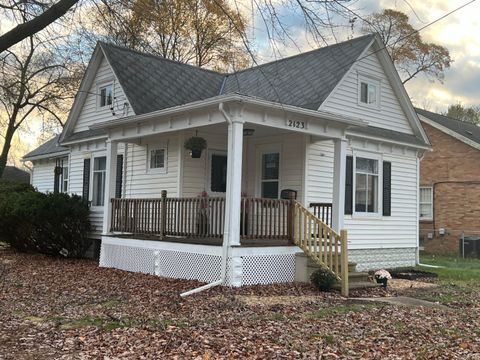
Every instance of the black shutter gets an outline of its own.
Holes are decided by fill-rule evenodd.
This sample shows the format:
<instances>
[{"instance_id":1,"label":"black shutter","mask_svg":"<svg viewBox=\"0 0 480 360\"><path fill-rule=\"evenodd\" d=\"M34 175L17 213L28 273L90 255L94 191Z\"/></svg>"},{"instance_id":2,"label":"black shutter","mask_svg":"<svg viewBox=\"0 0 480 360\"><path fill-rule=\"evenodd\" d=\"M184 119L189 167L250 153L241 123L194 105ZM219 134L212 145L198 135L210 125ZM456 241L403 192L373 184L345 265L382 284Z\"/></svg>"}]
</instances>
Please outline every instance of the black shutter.
<instances>
[{"instance_id":1,"label":"black shutter","mask_svg":"<svg viewBox=\"0 0 480 360\"><path fill-rule=\"evenodd\" d=\"M384 161L383 164L383 216L391 216L391 163L389 162Z\"/></svg>"},{"instance_id":2,"label":"black shutter","mask_svg":"<svg viewBox=\"0 0 480 360\"><path fill-rule=\"evenodd\" d=\"M56 166L54 169L54 187L53 192L55 193L59 193L60 187L60 174L62 173L62 169L60 166Z\"/></svg>"},{"instance_id":3,"label":"black shutter","mask_svg":"<svg viewBox=\"0 0 480 360\"><path fill-rule=\"evenodd\" d=\"M123 156L124 155L121 154L117 155L116 172L115 196L116 198L120 198L122 197L122 193L123 173Z\"/></svg>"},{"instance_id":4,"label":"black shutter","mask_svg":"<svg viewBox=\"0 0 480 360\"><path fill-rule=\"evenodd\" d=\"M353 213L353 157L351 156L347 156L346 161L346 165L345 188L345 214L350 215Z\"/></svg>"},{"instance_id":5,"label":"black shutter","mask_svg":"<svg viewBox=\"0 0 480 360\"><path fill-rule=\"evenodd\" d=\"M83 181L82 196L84 200L84 201L88 202L89 198L89 193L90 173L90 160L89 158L84 160L83 177Z\"/></svg>"}]
</instances>

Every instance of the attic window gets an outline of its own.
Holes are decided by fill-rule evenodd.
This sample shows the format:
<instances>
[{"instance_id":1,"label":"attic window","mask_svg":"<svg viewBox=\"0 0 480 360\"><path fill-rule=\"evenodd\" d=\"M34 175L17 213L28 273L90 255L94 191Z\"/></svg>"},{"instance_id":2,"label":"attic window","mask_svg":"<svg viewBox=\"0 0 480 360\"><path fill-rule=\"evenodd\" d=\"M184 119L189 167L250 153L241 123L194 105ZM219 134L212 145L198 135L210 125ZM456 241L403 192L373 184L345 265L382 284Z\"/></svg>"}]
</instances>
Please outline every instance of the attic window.
<instances>
[{"instance_id":1,"label":"attic window","mask_svg":"<svg viewBox=\"0 0 480 360\"><path fill-rule=\"evenodd\" d=\"M100 90L100 107L102 107L111 106L113 102L113 86L110 84L99 88Z\"/></svg>"},{"instance_id":2,"label":"attic window","mask_svg":"<svg viewBox=\"0 0 480 360\"><path fill-rule=\"evenodd\" d=\"M361 76L359 76L359 87L358 91L359 97L359 105L366 106L376 108L380 108L380 81Z\"/></svg>"}]
</instances>

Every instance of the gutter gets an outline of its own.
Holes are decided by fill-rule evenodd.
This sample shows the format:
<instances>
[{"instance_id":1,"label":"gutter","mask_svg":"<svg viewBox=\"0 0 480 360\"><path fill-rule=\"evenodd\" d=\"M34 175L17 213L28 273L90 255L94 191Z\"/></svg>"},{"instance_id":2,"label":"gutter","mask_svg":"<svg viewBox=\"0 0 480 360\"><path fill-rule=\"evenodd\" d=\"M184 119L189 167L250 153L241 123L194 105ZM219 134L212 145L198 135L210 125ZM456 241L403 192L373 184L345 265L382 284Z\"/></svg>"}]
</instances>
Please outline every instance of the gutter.
<instances>
[{"instance_id":1,"label":"gutter","mask_svg":"<svg viewBox=\"0 0 480 360\"><path fill-rule=\"evenodd\" d=\"M229 241L229 229L230 227L228 222L225 222L224 227L223 240L222 245L222 249L221 270L220 279L211 283L202 286L185 292L180 294L181 297L185 297L193 294L198 293L211 288L224 284L226 278L226 274L227 262L230 244ZM219 110L222 114L229 125L233 123L231 119L224 109L224 104L222 101L219 105ZM225 215L229 214L229 210L227 206L225 210Z\"/></svg>"}]
</instances>

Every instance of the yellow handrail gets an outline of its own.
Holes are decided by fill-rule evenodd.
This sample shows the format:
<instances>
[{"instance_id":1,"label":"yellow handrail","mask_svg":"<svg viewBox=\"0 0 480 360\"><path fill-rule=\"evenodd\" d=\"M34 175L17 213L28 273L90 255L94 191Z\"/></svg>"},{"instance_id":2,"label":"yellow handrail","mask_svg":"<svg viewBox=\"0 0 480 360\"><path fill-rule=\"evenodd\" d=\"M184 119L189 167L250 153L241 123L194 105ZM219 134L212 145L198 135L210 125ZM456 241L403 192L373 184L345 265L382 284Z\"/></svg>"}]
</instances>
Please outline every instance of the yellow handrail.
<instances>
[{"instance_id":1,"label":"yellow handrail","mask_svg":"<svg viewBox=\"0 0 480 360\"><path fill-rule=\"evenodd\" d=\"M310 257L319 264L326 267L334 273L341 282L342 295L348 296L348 257L347 234L347 230L341 230L339 234L308 210L301 204L295 201L294 208L293 226L294 228L294 243L298 246Z\"/></svg>"}]
</instances>

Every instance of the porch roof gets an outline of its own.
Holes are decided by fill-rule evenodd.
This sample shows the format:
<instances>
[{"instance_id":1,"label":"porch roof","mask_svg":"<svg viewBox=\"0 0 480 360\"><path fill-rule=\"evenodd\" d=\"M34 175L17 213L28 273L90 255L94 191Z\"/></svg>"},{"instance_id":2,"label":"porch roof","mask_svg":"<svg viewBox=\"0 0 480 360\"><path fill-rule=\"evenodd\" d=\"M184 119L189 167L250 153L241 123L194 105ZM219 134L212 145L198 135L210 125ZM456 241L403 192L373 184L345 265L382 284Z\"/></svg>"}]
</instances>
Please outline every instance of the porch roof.
<instances>
[{"instance_id":1,"label":"porch roof","mask_svg":"<svg viewBox=\"0 0 480 360\"><path fill-rule=\"evenodd\" d=\"M156 111L146 114L130 116L123 118L115 119L90 126L90 130L111 129L126 126L137 125L165 118L170 119L174 116L179 115L184 115L197 110L205 110L210 109L217 110L221 104L235 104L245 106L251 106L257 108L261 108L265 113L268 111L280 111L287 115L304 117L332 122L343 128L355 127L358 128L367 126L367 122L357 118L340 115L324 111L306 109L295 106L287 105L240 94L230 94L226 95L221 95L210 99L197 101L182 105ZM249 118L248 122L252 122Z\"/></svg>"}]
</instances>

